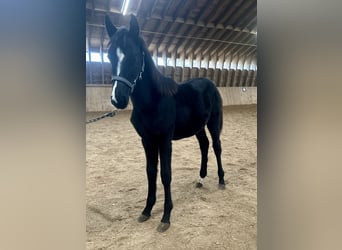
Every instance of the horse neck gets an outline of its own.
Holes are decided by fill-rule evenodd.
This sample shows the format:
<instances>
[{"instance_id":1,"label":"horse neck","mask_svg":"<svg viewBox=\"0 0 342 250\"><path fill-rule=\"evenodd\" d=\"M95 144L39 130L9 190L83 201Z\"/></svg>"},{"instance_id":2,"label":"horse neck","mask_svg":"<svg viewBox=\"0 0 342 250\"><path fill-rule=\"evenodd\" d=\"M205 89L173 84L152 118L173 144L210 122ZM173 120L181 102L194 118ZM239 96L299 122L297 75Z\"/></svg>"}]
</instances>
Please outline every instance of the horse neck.
<instances>
[{"instance_id":1,"label":"horse neck","mask_svg":"<svg viewBox=\"0 0 342 250\"><path fill-rule=\"evenodd\" d=\"M145 66L144 71L142 75L142 79L137 81L137 85L131 97L133 105L133 108L138 109L149 109L154 106L156 106L156 102L159 98L161 96L156 86L155 81L156 77L163 77L154 64L151 56L147 50L145 52L144 62Z\"/></svg>"},{"instance_id":2,"label":"horse neck","mask_svg":"<svg viewBox=\"0 0 342 250\"><path fill-rule=\"evenodd\" d=\"M145 65L146 79L147 77L146 81L148 80L152 85L157 86L157 82L160 81L165 78L160 72L157 67L154 63L152 57L146 47L144 47L145 59L144 57L145 63Z\"/></svg>"},{"instance_id":3,"label":"horse neck","mask_svg":"<svg viewBox=\"0 0 342 250\"><path fill-rule=\"evenodd\" d=\"M158 106L158 102L162 99L163 96L170 96L174 95L177 91L178 85L173 79L163 76L158 69L154 63L150 54L142 39L141 40L145 56L144 57L144 63L145 67L142 76L142 80L138 80L136 91L132 95L133 106L136 105L140 105L151 108Z\"/></svg>"},{"instance_id":4,"label":"horse neck","mask_svg":"<svg viewBox=\"0 0 342 250\"><path fill-rule=\"evenodd\" d=\"M157 85L156 81L160 80L164 78L165 78L159 71L155 65L150 54L146 48L144 48L144 54L145 52L144 61L144 71L142 75L142 79L137 81L137 87L138 87L132 96L132 97L136 99L144 102L144 105L146 105L150 102L151 102L155 101L152 99L161 95L158 91Z\"/></svg>"},{"instance_id":5,"label":"horse neck","mask_svg":"<svg viewBox=\"0 0 342 250\"><path fill-rule=\"evenodd\" d=\"M145 45L144 50L146 56L145 57L145 64L147 67L146 72L147 70L147 74L150 78L149 80L152 84L162 96L170 96L175 95L178 89L178 84L172 79L161 74L160 72L154 63Z\"/></svg>"}]
</instances>

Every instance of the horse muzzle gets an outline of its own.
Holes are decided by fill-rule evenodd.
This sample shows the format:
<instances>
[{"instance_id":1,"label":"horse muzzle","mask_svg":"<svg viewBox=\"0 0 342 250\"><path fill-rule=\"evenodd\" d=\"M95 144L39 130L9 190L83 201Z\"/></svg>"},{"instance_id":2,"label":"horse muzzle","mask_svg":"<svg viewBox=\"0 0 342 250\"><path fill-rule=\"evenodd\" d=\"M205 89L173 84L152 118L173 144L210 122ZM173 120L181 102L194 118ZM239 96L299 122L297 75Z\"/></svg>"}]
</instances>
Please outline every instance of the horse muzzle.
<instances>
[{"instance_id":1,"label":"horse muzzle","mask_svg":"<svg viewBox=\"0 0 342 250\"><path fill-rule=\"evenodd\" d=\"M129 98L122 97L122 98L117 97L117 98L116 102L111 96L111 104L115 107L119 109L125 109L127 107Z\"/></svg>"}]
</instances>

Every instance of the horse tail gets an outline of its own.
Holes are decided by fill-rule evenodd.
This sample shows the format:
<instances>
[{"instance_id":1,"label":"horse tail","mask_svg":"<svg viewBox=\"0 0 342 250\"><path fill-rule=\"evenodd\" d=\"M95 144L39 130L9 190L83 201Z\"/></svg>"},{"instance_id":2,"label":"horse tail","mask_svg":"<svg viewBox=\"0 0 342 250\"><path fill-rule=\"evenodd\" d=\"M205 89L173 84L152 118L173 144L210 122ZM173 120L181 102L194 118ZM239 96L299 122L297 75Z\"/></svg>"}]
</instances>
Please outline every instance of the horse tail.
<instances>
[{"instance_id":1,"label":"horse tail","mask_svg":"<svg viewBox=\"0 0 342 250\"><path fill-rule=\"evenodd\" d=\"M223 105L222 98L218 90L217 89L217 94L219 101L219 121L220 119L219 124L220 122L219 126L219 130L221 134L221 132L223 127Z\"/></svg>"},{"instance_id":2,"label":"horse tail","mask_svg":"<svg viewBox=\"0 0 342 250\"><path fill-rule=\"evenodd\" d=\"M215 130L218 135L221 133L223 126L223 102L220 94L216 86L214 86L213 101L212 111L211 116L208 123L208 128L210 127Z\"/></svg>"}]
</instances>

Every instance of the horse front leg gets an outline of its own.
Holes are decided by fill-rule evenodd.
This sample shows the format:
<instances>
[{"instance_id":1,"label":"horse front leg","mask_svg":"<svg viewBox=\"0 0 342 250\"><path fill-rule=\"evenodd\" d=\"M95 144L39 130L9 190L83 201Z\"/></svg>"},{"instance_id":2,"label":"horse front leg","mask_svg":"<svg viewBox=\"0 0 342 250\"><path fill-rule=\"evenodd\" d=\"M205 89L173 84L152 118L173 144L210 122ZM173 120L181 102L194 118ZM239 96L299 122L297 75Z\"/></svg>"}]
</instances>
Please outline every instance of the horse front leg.
<instances>
[{"instance_id":1,"label":"horse front leg","mask_svg":"<svg viewBox=\"0 0 342 250\"><path fill-rule=\"evenodd\" d=\"M145 151L146 161L146 169L148 180L148 193L146 203L146 205L142 213L138 218L138 222L143 222L149 219L151 215L151 211L156 201L156 179L157 175L158 155L158 148L157 143L151 140L143 139L142 138L142 143Z\"/></svg>"},{"instance_id":2,"label":"horse front leg","mask_svg":"<svg viewBox=\"0 0 342 250\"><path fill-rule=\"evenodd\" d=\"M162 183L164 187L164 192L165 196L164 203L164 211L163 216L159 225L157 229L159 232L163 232L167 230L170 226L170 221L171 211L173 207L173 205L171 195L171 163L172 145L171 138L170 138L166 140L165 140L160 143L160 151L161 173L161 177Z\"/></svg>"}]
</instances>

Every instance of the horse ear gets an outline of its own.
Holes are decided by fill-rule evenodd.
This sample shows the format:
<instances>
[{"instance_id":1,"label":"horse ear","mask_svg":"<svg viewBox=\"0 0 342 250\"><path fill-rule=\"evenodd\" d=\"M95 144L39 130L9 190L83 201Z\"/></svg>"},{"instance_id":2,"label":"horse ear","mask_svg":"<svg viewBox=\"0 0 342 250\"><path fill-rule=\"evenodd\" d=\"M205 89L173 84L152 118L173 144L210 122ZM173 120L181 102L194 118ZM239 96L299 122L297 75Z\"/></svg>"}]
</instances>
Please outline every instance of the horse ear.
<instances>
[{"instance_id":1,"label":"horse ear","mask_svg":"<svg viewBox=\"0 0 342 250\"><path fill-rule=\"evenodd\" d=\"M140 31L138 22L136 18L132 13L131 16L130 27L129 31L134 37L138 37L139 35L139 33Z\"/></svg>"},{"instance_id":2,"label":"horse ear","mask_svg":"<svg viewBox=\"0 0 342 250\"><path fill-rule=\"evenodd\" d=\"M117 29L112 23L108 15L106 15L105 18L105 24L107 32L110 38L111 36L112 38L112 36L117 30Z\"/></svg>"}]
</instances>

